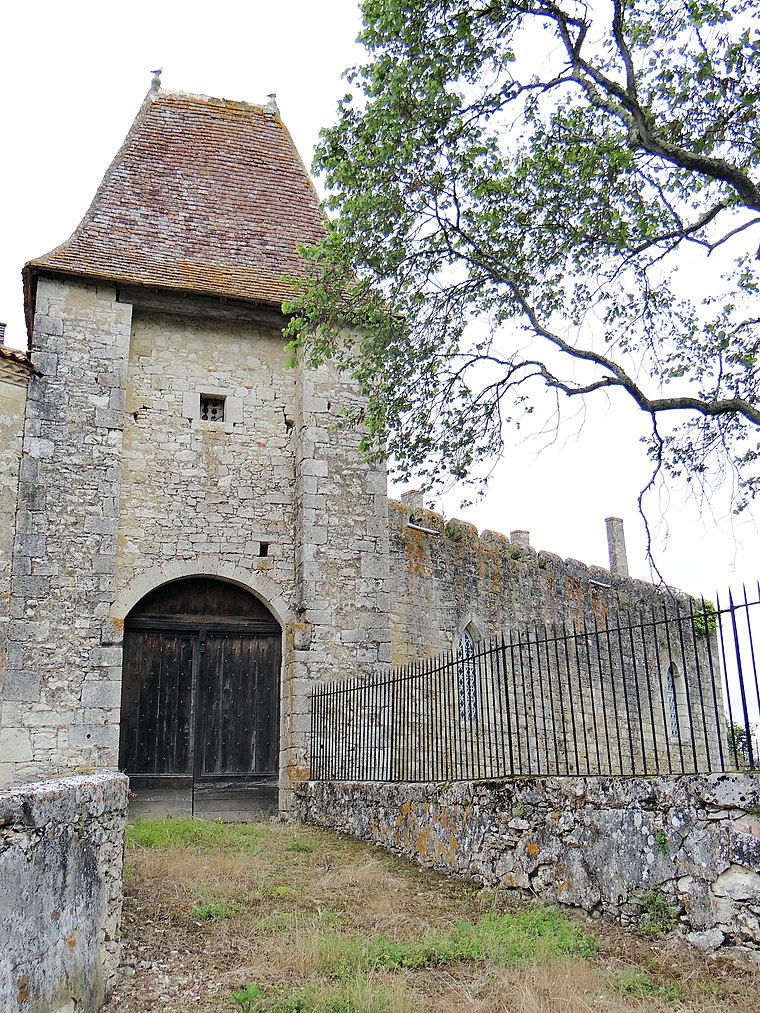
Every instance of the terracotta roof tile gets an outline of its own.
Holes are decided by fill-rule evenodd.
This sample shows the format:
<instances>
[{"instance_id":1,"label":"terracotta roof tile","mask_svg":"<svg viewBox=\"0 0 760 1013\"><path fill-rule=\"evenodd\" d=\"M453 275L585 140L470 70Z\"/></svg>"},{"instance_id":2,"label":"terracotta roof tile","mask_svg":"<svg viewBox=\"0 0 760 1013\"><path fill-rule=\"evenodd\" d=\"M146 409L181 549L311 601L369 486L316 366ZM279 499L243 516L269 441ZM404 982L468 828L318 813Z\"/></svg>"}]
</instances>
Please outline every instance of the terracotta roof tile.
<instances>
[{"instance_id":1,"label":"terracotta roof tile","mask_svg":"<svg viewBox=\"0 0 760 1013\"><path fill-rule=\"evenodd\" d=\"M34 299L31 278L38 273L54 272L279 305L290 295L282 276L303 276L306 266L296 253L296 243L316 241L322 234L323 215L313 185L285 126L272 108L180 93L150 91L121 148L107 172L84 219L67 241L43 257L30 261L25 270L28 299Z\"/></svg>"}]
</instances>

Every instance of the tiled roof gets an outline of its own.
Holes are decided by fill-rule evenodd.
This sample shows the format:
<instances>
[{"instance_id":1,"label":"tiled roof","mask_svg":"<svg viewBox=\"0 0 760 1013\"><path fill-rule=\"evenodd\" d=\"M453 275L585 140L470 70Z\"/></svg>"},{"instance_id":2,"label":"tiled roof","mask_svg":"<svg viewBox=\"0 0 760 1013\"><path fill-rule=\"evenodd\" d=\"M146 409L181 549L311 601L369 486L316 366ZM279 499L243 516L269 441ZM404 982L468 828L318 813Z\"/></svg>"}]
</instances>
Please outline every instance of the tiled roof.
<instances>
[{"instance_id":1,"label":"tiled roof","mask_svg":"<svg viewBox=\"0 0 760 1013\"><path fill-rule=\"evenodd\" d=\"M0 357L18 365L25 367L30 371L34 371L34 367L30 359L26 353L19 350L15 350L0 344Z\"/></svg>"},{"instance_id":2,"label":"tiled roof","mask_svg":"<svg viewBox=\"0 0 760 1013\"><path fill-rule=\"evenodd\" d=\"M313 185L286 128L273 108L180 93L150 91L123 144L107 172L84 219L67 241L43 257L30 261L25 270L28 311L33 297L33 277L39 273L59 273L279 305L290 296L281 276L302 276L306 267L296 252L296 242L315 242L322 234L323 215Z\"/></svg>"}]
</instances>

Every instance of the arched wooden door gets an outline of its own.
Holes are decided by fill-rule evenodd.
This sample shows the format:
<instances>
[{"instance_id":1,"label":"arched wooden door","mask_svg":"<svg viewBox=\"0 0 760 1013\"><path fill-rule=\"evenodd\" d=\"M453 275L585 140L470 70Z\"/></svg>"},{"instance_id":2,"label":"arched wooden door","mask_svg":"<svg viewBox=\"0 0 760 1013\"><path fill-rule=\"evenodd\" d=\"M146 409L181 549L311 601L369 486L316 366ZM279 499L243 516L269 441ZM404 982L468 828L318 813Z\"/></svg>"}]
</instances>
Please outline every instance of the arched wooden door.
<instances>
[{"instance_id":1,"label":"arched wooden door","mask_svg":"<svg viewBox=\"0 0 760 1013\"><path fill-rule=\"evenodd\" d=\"M185 578L162 586L143 598L128 615L125 624L119 768L128 774L134 796L130 806L132 815L192 814L209 818L243 819L277 808L281 631L278 622L260 601L240 587L210 578Z\"/></svg>"}]
</instances>

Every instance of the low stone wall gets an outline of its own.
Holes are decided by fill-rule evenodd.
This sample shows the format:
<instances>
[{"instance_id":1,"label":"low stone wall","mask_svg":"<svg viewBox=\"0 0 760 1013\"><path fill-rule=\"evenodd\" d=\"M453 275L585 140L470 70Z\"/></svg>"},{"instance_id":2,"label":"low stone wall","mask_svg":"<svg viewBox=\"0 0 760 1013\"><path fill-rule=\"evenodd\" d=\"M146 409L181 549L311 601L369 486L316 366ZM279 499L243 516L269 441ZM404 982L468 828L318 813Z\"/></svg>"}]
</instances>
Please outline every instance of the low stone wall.
<instances>
[{"instance_id":1,"label":"low stone wall","mask_svg":"<svg viewBox=\"0 0 760 1013\"><path fill-rule=\"evenodd\" d=\"M5 1013L93 1013L101 1008L118 962L118 931L121 917L123 845L127 806L127 777L112 772L40 782L0 791L0 1009Z\"/></svg>"},{"instance_id":2,"label":"low stone wall","mask_svg":"<svg viewBox=\"0 0 760 1013\"><path fill-rule=\"evenodd\" d=\"M529 890L536 896L613 917L627 925L652 917L653 908L668 911L656 898L661 894L691 942L708 952L726 942L749 949L755 958L760 954L760 778L736 773L665 778L580 778L522 779L445 784L308 782L298 790L298 812L304 821L341 831L405 855L426 866L501 887Z\"/></svg>"}]
</instances>

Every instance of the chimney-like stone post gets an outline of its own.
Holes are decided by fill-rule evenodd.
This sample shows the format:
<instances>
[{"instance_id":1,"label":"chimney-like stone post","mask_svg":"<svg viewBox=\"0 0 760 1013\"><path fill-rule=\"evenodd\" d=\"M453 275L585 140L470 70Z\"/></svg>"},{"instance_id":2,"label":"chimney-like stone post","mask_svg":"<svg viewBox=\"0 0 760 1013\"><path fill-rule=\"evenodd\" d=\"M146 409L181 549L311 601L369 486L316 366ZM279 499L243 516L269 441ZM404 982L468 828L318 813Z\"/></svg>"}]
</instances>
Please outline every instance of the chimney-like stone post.
<instances>
[{"instance_id":1,"label":"chimney-like stone post","mask_svg":"<svg viewBox=\"0 0 760 1013\"><path fill-rule=\"evenodd\" d=\"M526 549L530 549L530 532L526 530L515 530L510 533L510 541L514 544L518 545Z\"/></svg>"},{"instance_id":2,"label":"chimney-like stone post","mask_svg":"<svg viewBox=\"0 0 760 1013\"><path fill-rule=\"evenodd\" d=\"M425 507L423 491L412 489L406 491L401 494L401 502L407 511L422 509Z\"/></svg>"},{"instance_id":3,"label":"chimney-like stone post","mask_svg":"<svg viewBox=\"0 0 760 1013\"><path fill-rule=\"evenodd\" d=\"M629 574L623 520L616 517L608 517L606 521L609 557L609 567L612 574L627 577Z\"/></svg>"}]
</instances>

